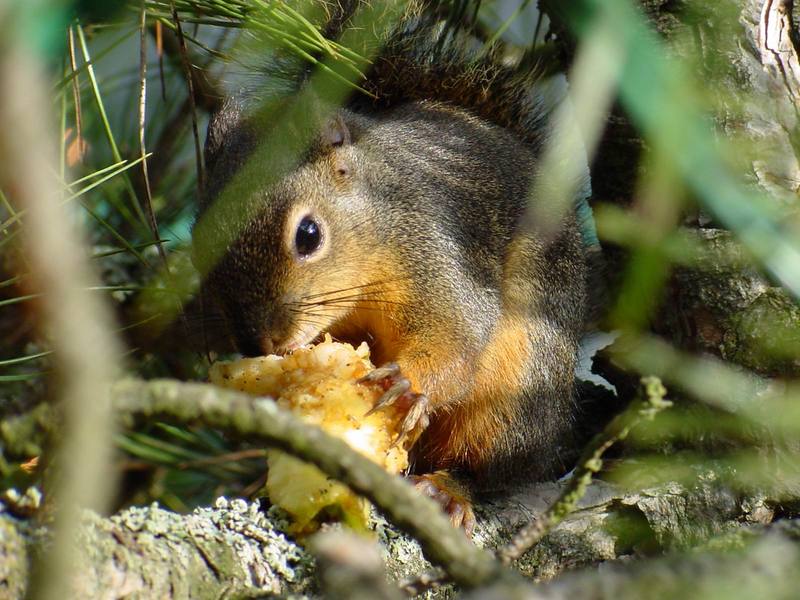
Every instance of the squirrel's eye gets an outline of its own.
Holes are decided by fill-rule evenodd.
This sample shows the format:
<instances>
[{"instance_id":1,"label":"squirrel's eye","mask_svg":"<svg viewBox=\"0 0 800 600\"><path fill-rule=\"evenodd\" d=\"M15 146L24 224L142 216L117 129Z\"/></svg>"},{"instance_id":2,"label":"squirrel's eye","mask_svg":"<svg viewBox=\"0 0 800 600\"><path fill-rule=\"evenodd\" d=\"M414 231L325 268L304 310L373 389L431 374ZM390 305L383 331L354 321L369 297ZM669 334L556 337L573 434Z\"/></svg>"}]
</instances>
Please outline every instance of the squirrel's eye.
<instances>
[{"instance_id":1,"label":"squirrel's eye","mask_svg":"<svg viewBox=\"0 0 800 600\"><path fill-rule=\"evenodd\" d=\"M311 254L319 248L322 238L321 229L318 223L310 217L306 216L299 223L295 237L295 246L298 253L301 257L305 257Z\"/></svg>"}]
</instances>

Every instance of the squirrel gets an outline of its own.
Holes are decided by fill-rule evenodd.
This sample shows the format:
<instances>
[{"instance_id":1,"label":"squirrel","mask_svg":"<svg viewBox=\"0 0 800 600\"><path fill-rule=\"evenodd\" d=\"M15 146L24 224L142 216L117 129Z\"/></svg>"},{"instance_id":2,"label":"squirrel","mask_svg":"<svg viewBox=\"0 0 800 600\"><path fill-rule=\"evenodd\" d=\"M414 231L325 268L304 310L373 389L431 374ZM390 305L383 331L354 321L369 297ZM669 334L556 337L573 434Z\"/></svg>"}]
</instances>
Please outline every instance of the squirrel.
<instances>
[{"instance_id":1,"label":"squirrel","mask_svg":"<svg viewBox=\"0 0 800 600\"><path fill-rule=\"evenodd\" d=\"M408 410L404 424L417 487L443 505L454 523L470 531L476 522L471 507L471 494L507 489L515 482L539 481L565 471L572 450L576 415L575 372L579 341L587 318L587 254L575 210L561 211L557 227L543 234L524 217L538 202L530 192L546 133L547 111L536 92L536 71L505 66L490 55L476 58L458 34L446 34L419 17L413 25L397 26L344 106L313 126L309 147L283 176L250 175L243 220L218 257L208 262L202 294L218 305L239 351L247 356L287 352L328 332L340 341L369 342L377 368L363 383L386 389L377 409L392 403ZM254 154L259 139L275 124L262 114L253 117L242 98L231 98L210 121L206 144L207 189L197 219L205 218L215 200ZM226 224L212 224L207 231L230 230ZM348 18L339 16L340 30Z\"/></svg>"}]
</instances>

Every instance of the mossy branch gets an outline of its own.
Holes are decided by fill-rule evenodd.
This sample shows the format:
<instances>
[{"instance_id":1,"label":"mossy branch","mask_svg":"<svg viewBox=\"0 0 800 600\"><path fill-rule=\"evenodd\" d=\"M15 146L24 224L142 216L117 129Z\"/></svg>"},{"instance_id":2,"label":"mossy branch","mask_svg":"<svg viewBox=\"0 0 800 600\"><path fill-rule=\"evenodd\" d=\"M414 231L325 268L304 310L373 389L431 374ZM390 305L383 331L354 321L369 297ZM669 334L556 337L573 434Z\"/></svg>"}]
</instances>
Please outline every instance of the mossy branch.
<instances>
[{"instance_id":1,"label":"mossy branch","mask_svg":"<svg viewBox=\"0 0 800 600\"><path fill-rule=\"evenodd\" d=\"M318 428L305 424L270 400L196 383L183 383L172 380L123 380L112 387L112 399L115 410L128 419L135 416L166 418L184 422L199 422L248 438L258 439L309 462L370 500L399 527L417 539L429 560L442 566L455 583L465 588L472 588L503 577L504 569L488 552L473 545L461 531L452 527L434 502L422 496L405 481L389 474L376 464L354 451L344 442L327 434Z\"/></svg>"}]
</instances>

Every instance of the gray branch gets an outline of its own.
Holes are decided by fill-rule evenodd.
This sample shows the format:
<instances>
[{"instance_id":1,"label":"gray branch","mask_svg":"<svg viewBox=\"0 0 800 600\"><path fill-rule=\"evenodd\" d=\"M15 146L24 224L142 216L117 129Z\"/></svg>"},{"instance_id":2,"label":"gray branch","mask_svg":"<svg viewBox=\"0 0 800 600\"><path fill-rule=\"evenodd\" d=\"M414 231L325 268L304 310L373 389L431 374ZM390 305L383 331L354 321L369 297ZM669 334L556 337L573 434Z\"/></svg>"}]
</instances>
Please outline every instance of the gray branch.
<instances>
[{"instance_id":1,"label":"gray branch","mask_svg":"<svg viewBox=\"0 0 800 600\"><path fill-rule=\"evenodd\" d=\"M424 497L405 481L387 474L383 468L352 450L344 441L329 435L316 427L307 425L269 399L258 398L204 384L183 383L172 380L159 380L147 382L130 380L117 383L112 390L112 399L115 409L122 415L169 418L185 422L200 421L206 425L232 432L239 437L254 437L314 464L327 474L344 483L369 499L400 527L414 535L430 559L445 568L454 581L465 587L472 587L501 576L502 567L491 555L471 544L461 532L454 529L433 501Z\"/></svg>"},{"instance_id":2,"label":"gray branch","mask_svg":"<svg viewBox=\"0 0 800 600\"><path fill-rule=\"evenodd\" d=\"M104 598L141 597L180 598L254 597L265 594L317 594L317 567L313 555L281 532L287 526L278 510L271 509L265 516L253 502L218 500L214 508L200 508L184 516L154 506L132 508L107 519L85 511L74 547L82 562L72 581L76 597L98 597L102 589ZM684 548L716 535L740 536L742 524L768 522L773 517L763 498L743 498L698 471L700 483L691 488L673 484L629 494L603 482L592 482L575 512L565 519L515 564L526 577L545 582L566 571L615 560L614 581L641 578L648 562L627 571L631 558ZM565 482L533 485L511 496L479 503L476 543L486 548L501 547L519 527L545 513L565 487ZM0 516L0 588L20 598L28 580L27 558L49 543L50 532L5 513ZM370 521L377 540L369 542L382 559L391 583L432 568L419 544L374 512ZM333 558L351 579L355 576L346 566L348 544L341 542L317 549L329 564ZM434 593L436 598L452 595L452 587ZM328 565L321 582L325 585L330 575ZM587 577L606 577L592 569ZM372 577L374 564L363 577ZM670 562L658 569L673 569Z\"/></svg>"}]
</instances>

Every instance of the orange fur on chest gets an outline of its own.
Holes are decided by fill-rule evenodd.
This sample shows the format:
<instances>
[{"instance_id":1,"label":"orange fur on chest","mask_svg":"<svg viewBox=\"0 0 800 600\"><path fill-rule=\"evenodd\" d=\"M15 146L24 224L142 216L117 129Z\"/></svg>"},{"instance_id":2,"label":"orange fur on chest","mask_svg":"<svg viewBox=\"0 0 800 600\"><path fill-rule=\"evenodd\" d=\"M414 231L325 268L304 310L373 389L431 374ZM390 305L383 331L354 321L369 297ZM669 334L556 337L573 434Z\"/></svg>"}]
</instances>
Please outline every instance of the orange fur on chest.
<instances>
[{"instance_id":1,"label":"orange fur on chest","mask_svg":"<svg viewBox=\"0 0 800 600\"><path fill-rule=\"evenodd\" d=\"M374 364L398 361L402 373L410 382L413 391L426 394L432 407L431 424L419 443L420 461L433 469L460 468L475 469L486 463L507 431L517 420L527 374L530 370L531 342L523 318L505 316L500 319L488 343L482 348L461 347L455 340L461 336L447 331L448 323L442 323L435 328L408 333L407 308L413 296L399 266L383 260L381 272L372 274L372 281L385 281L380 293L368 296L343 319L336 323L330 332L334 338L355 343L365 339L370 345Z\"/></svg>"},{"instance_id":2,"label":"orange fur on chest","mask_svg":"<svg viewBox=\"0 0 800 600\"><path fill-rule=\"evenodd\" d=\"M425 434L422 448L423 460L434 468L466 468L470 470L478 469L486 463L507 430L516 420L524 393L525 375L528 371L531 351L529 335L521 320L503 317L489 343L480 355L471 381L464 381L463 385L468 387L468 392L459 402L451 404L443 403L433 416L431 426Z\"/></svg>"}]
</instances>

